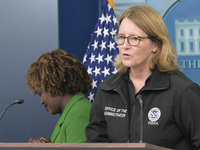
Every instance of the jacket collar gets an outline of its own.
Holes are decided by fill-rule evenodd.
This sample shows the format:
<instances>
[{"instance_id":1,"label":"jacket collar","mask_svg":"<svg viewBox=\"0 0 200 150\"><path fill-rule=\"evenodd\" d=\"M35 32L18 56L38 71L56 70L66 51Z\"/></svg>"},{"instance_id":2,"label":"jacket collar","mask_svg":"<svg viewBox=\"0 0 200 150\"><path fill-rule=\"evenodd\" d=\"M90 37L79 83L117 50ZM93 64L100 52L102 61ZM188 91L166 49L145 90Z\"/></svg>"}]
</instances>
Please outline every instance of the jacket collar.
<instances>
[{"instance_id":1,"label":"jacket collar","mask_svg":"<svg viewBox=\"0 0 200 150\"><path fill-rule=\"evenodd\" d=\"M161 72L157 69L155 69L152 73L147 79L145 83L145 89L152 90L158 90L165 89L169 88L170 84L170 73L165 72ZM126 86L126 84L125 84L127 81L125 76L128 76L128 71L126 74L122 74L118 73L110 77L106 80L104 82L100 87L101 89L108 90L117 89L119 88L123 90L127 89L122 87Z\"/></svg>"},{"instance_id":2,"label":"jacket collar","mask_svg":"<svg viewBox=\"0 0 200 150\"><path fill-rule=\"evenodd\" d=\"M55 139L56 141L57 136L60 132L61 127L67 116L69 112L75 103L84 97L84 94L82 92L78 92L80 93L75 94L70 101L69 101L61 115L55 127L51 137L51 142L54 143Z\"/></svg>"},{"instance_id":3,"label":"jacket collar","mask_svg":"<svg viewBox=\"0 0 200 150\"><path fill-rule=\"evenodd\" d=\"M144 84L149 85L148 88L154 90L166 89L169 88L170 84L170 73L165 72L161 72L157 69L155 69L146 81L146 83Z\"/></svg>"}]
</instances>

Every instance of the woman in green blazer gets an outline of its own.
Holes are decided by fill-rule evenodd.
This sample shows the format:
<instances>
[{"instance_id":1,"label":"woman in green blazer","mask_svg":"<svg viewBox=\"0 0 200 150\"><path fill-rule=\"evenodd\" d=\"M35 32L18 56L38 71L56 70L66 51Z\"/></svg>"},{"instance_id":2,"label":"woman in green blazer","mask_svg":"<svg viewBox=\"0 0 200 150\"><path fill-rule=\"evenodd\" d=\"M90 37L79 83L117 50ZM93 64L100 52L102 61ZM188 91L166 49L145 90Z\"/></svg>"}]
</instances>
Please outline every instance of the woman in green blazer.
<instances>
[{"instance_id":1,"label":"woman in green blazer","mask_svg":"<svg viewBox=\"0 0 200 150\"><path fill-rule=\"evenodd\" d=\"M37 61L32 64L31 65L28 71L27 78L27 83L28 89L41 96L41 102L50 114L61 114L59 119L50 139L43 137L36 139L31 139L27 142L34 143L83 143L86 141L85 132L85 128L89 121L89 115L92 103L89 100L85 98L85 94L86 94L92 89L91 84L92 80L84 66L71 54L64 51L60 49L53 50L55 51L45 53L38 58Z\"/></svg>"}]
</instances>

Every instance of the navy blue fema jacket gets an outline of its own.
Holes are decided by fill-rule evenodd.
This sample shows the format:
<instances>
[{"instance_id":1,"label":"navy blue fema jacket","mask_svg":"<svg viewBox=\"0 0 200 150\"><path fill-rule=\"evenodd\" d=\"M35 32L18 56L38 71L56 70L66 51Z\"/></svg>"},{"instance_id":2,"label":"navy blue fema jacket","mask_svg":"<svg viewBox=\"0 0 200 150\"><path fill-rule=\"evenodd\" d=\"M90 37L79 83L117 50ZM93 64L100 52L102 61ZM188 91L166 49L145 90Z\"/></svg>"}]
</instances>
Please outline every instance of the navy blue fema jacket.
<instances>
[{"instance_id":1,"label":"navy blue fema jacket","mask_svg":"<svg viewBox=\"0 0 200 150\"><path fill-rule=\"evenodd\" d=\"M123 75L118 73L108 78L100 85L96 95L94 103L93 103L90 115L90 121L86 129L87 142L115 142L119 143L126 142L138 143L141 138L140 133L140 110L141 106L137 98L138 94L142 98L143 104L143 122L142 129L143 133L142 142L179 150L191 150L200 149L200 87L187 78L184 74L179 71L175 71L172 73L160 72L156 69L146 81L144 87L135 95L133 83L129 81L127 74ZM131 83L133 88L131 90Z\"/></svg>"}]
</instances>

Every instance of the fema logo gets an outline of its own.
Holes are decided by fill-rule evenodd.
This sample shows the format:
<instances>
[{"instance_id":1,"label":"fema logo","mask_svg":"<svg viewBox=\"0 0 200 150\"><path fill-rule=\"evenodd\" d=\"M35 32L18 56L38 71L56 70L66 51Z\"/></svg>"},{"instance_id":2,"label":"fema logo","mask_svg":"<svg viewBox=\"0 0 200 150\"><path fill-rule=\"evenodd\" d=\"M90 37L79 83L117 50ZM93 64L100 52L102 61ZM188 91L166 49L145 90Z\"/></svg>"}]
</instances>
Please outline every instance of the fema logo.
<instances>
[{"instance_id":1,"label":"fema logo","mask_svg":"<svg viewBox=\"0 0 200 150\"><path fill-rule=\"evenodd\" d=\"M160 117L161 116L161 112L159 108L155 107L153 108L149 111L148 116L149 120L153 122L157 121Z\"/></svg>"}]
</instances>

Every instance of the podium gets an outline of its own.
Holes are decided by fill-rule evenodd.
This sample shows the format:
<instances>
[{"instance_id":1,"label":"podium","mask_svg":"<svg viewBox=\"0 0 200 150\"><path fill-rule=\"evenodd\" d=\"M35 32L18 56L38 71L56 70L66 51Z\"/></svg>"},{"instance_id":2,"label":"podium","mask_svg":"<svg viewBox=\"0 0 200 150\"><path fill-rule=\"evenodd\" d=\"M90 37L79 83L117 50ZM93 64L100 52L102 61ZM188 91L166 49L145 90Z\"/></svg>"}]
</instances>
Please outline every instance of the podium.
<instances>
[{"instance_id":1,"label":"podium","mask_svg":"<svg viewBox=\"0 0 200 150\"><path fill-rule=\"evenodd\" d=\"M144 143L0 143L0 150L172 150L167 148L166 148L150 144Z\"/></svg>"}]
</instances>

